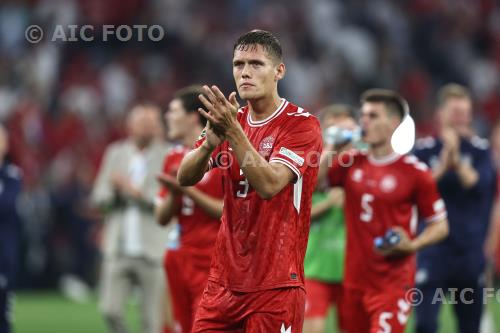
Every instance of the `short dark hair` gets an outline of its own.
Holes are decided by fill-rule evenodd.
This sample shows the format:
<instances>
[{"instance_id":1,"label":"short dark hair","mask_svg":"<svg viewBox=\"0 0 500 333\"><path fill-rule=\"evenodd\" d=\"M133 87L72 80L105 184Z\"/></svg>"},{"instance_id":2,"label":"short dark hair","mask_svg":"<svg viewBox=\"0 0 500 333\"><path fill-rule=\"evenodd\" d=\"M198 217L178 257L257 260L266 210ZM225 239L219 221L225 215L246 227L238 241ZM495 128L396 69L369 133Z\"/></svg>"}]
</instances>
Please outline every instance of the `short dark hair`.
<instances>
[{"instance_id":1,"label":"short dark hair","mask_svg":"<svg viewBox=\"0 0 500 333\"><path fill-rule=\"evenodd\" d=\"M282 48L278 38L268 31L255 29L240 36L235 43L233 47L233 55L235 50L247 50L251 47L256 45L260 45L264 48L267 53L275 58L280 61L282 61Z\"/></svg>"},{"instance_id":2,"label":"short dark hair","mask_svg":"<svg viewBox=\"0 0 500 333\"><path fill-rule=\"evenodd\" d=\"M394 91L386 89L380 89L376 88L374 89L370 89L364 92L361 96L361 103L369 102L382 103L385 105L387 110L390 114L398 116L402 120L409 112L409 107L407 102L401 95Z\"/></svg>"},{"instance_id":3,"label":"short dark hair","mask_svg":"<svg viewBox=\"0 0 500 333\"><path fill-rule=\"evenodd\" d=\"M204 95L203 88L198 85L191 85L180 90L175 93L174 99L178 99L181 101L186 113L198 112L200 122L204 127L207 121L198 111L199 107L200 108L206 109L201 101L200 102L199 96L200 94Z\"/></svg>"},{"instance_id":4,"label":"short dark hair","mask_svg":"<svg viewBox=\"0 0 500 333\"><path fill-rule=\"evenodd\" d=\"M319 114L321 122L323 122L327 116L335 116L333 117L343 116L355 119L357 118L357 116L355 108L349 105L345 104L332 104L322 108L319 112Z\"/></svg>"},{"instance_id":5,"label":"short dark hair","mask_svg":"<svg viewBox=\"0 0 500 333\"><path fill-rule=\"evenodd\" d=\"M439 106L441 106L445 103L451 98L463 98L467 99L472 100L471 93L466 87L459 84L453 83L449 83L439 89L437 96L437 101Z\"/></svg>"}]
</instances>

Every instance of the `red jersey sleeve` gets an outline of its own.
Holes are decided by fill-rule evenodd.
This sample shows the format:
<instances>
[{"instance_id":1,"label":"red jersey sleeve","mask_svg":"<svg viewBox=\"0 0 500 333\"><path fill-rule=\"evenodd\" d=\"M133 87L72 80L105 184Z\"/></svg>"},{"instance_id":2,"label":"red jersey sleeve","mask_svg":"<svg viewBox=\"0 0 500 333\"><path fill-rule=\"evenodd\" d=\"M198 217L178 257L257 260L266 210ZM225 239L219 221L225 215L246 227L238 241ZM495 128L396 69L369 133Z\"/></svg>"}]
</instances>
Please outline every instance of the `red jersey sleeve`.
<instances>
[{"instance_id":1,"label":"red jersey sleeve","mask_svg":"<svg viewBox=\"0 0 500 333\"><path fill-rule=\"evenodd\" d=\"M295 181L301 177L309 166L318 167L320 156L322 149L322 141L321 132L318 120L312 116L300 117L298 121L292 123L292 124L283 136L279 137L274 145L269 160L270 163L280 163L286 165L296 176Z\"/></svg>"},{"instance_id":2,"label":"red jersey sleeve","mask_svg":"<svg viewBox=\"0 0 500 333\"><path fill-rule=\"evenodd\" d=\"M422 162L418 162L416 166L418 174L416 178L416 200L419 216L427 222L429 223L441 220L447 216L447 214L444 202L441 198L435 181L430 170Z\"/></svg>"},{"instance_id":3,"label":"red jersey sleeve","mask_svg":"<svg viewBox=\"0 0 500 333\"><path fill-rule=\"evenodd\" d=\"M336 153L327 158L327 165L328 169L327 174L327 178L329 183L331 187L340 186L344 186L344 181L350 166L352 165L356 156L356 151L352 150L348 151L344 151L337 154Z\"/></svg>"}]
</instances>

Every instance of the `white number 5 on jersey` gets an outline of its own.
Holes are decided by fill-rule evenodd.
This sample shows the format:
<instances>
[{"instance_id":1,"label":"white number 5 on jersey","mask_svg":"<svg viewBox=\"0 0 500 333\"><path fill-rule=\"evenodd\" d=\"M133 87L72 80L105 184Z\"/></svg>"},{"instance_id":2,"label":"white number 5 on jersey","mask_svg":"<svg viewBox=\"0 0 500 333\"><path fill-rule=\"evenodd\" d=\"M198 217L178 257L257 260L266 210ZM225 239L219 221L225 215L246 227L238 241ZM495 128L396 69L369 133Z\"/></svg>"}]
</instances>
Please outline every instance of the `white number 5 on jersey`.
<instances>
[{"instance_id":1,"label":"white number 5 on jersey","mask_svg":"<svg viewBox=\"0 0 500 333\"><path fill-rule=\"evenodd\" d=\"M249 189L249 183L246 177L243 181L239 181L239 185L240 187L238 191L237 192L237 197L241 198L245 198L247 196ZM242 170L240 168L240 176L242 176L244 175Z\"/></svg>"},{"instance_id":2,"label":"white number 5 on jersey","mask_svg":"<svg viewBox=\"0 0 500 333\"><path fill-rule=\"evenodd\" d=\"M374 199L374 197L372 194L364 193L361 198L361 208L362 210L360 216L361 221L366 222L371 222L371 221L373 217L373 210L372 203Z\"/></svg>"}]
</instances>

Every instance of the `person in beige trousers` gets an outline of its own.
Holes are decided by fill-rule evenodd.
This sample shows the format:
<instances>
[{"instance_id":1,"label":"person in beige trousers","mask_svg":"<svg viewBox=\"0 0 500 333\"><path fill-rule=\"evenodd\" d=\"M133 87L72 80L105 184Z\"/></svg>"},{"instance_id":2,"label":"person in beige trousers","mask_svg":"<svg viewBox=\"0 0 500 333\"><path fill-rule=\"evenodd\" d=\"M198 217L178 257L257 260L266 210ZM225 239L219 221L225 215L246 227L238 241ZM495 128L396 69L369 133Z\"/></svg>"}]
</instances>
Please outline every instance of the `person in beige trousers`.
<instances>
[{"instance_id":1,"label":"person in beige trousers","mask_svg":"<svg viewBox=\"0 0 500 333\"><path fill-rule=\"evenodd\" d=\"M99 306L110 331L114 333L129 333L124 316L124 309L131 292L137 288L140 295L139 303L142 320L141 333L159 333L162 325L162 304L165 292L165 280L162 268L162 259L168 231L158 226L154 216L154 203L158 190L157 174L161 171L163 159L168 148L167 144L159 139L161 128L161 115L158 108L148 105L138 105L131 110L127 118L128 138L110 145L107 149L92 192L92 200L104 213L103 261L100 285Z\"/></svg>"}]
</instances>

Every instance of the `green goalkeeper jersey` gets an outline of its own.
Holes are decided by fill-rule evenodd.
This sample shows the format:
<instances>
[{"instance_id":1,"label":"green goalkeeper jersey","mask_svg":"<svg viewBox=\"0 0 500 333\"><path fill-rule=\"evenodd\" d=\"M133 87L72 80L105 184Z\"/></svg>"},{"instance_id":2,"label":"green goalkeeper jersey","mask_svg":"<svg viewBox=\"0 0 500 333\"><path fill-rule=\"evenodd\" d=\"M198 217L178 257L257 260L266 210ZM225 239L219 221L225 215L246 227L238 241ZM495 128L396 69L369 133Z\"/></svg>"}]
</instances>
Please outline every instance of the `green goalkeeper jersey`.
<instances>
[{"instance_id":1,"label":"green goalkeeper jersey","mask_svg":"<svg viewBox=\"0 0 500 333\"><path fill-rule=\"evenodd\" d=\"M333 207L311 223L309 238L304 264L305 276L309 279L313 279L328 282L341 282L343 278L345 247L345 229L343 208ZM321 192L314 192L312 199L313 205L326 199L328 194Z\"/></svg>"}]
</instances>

